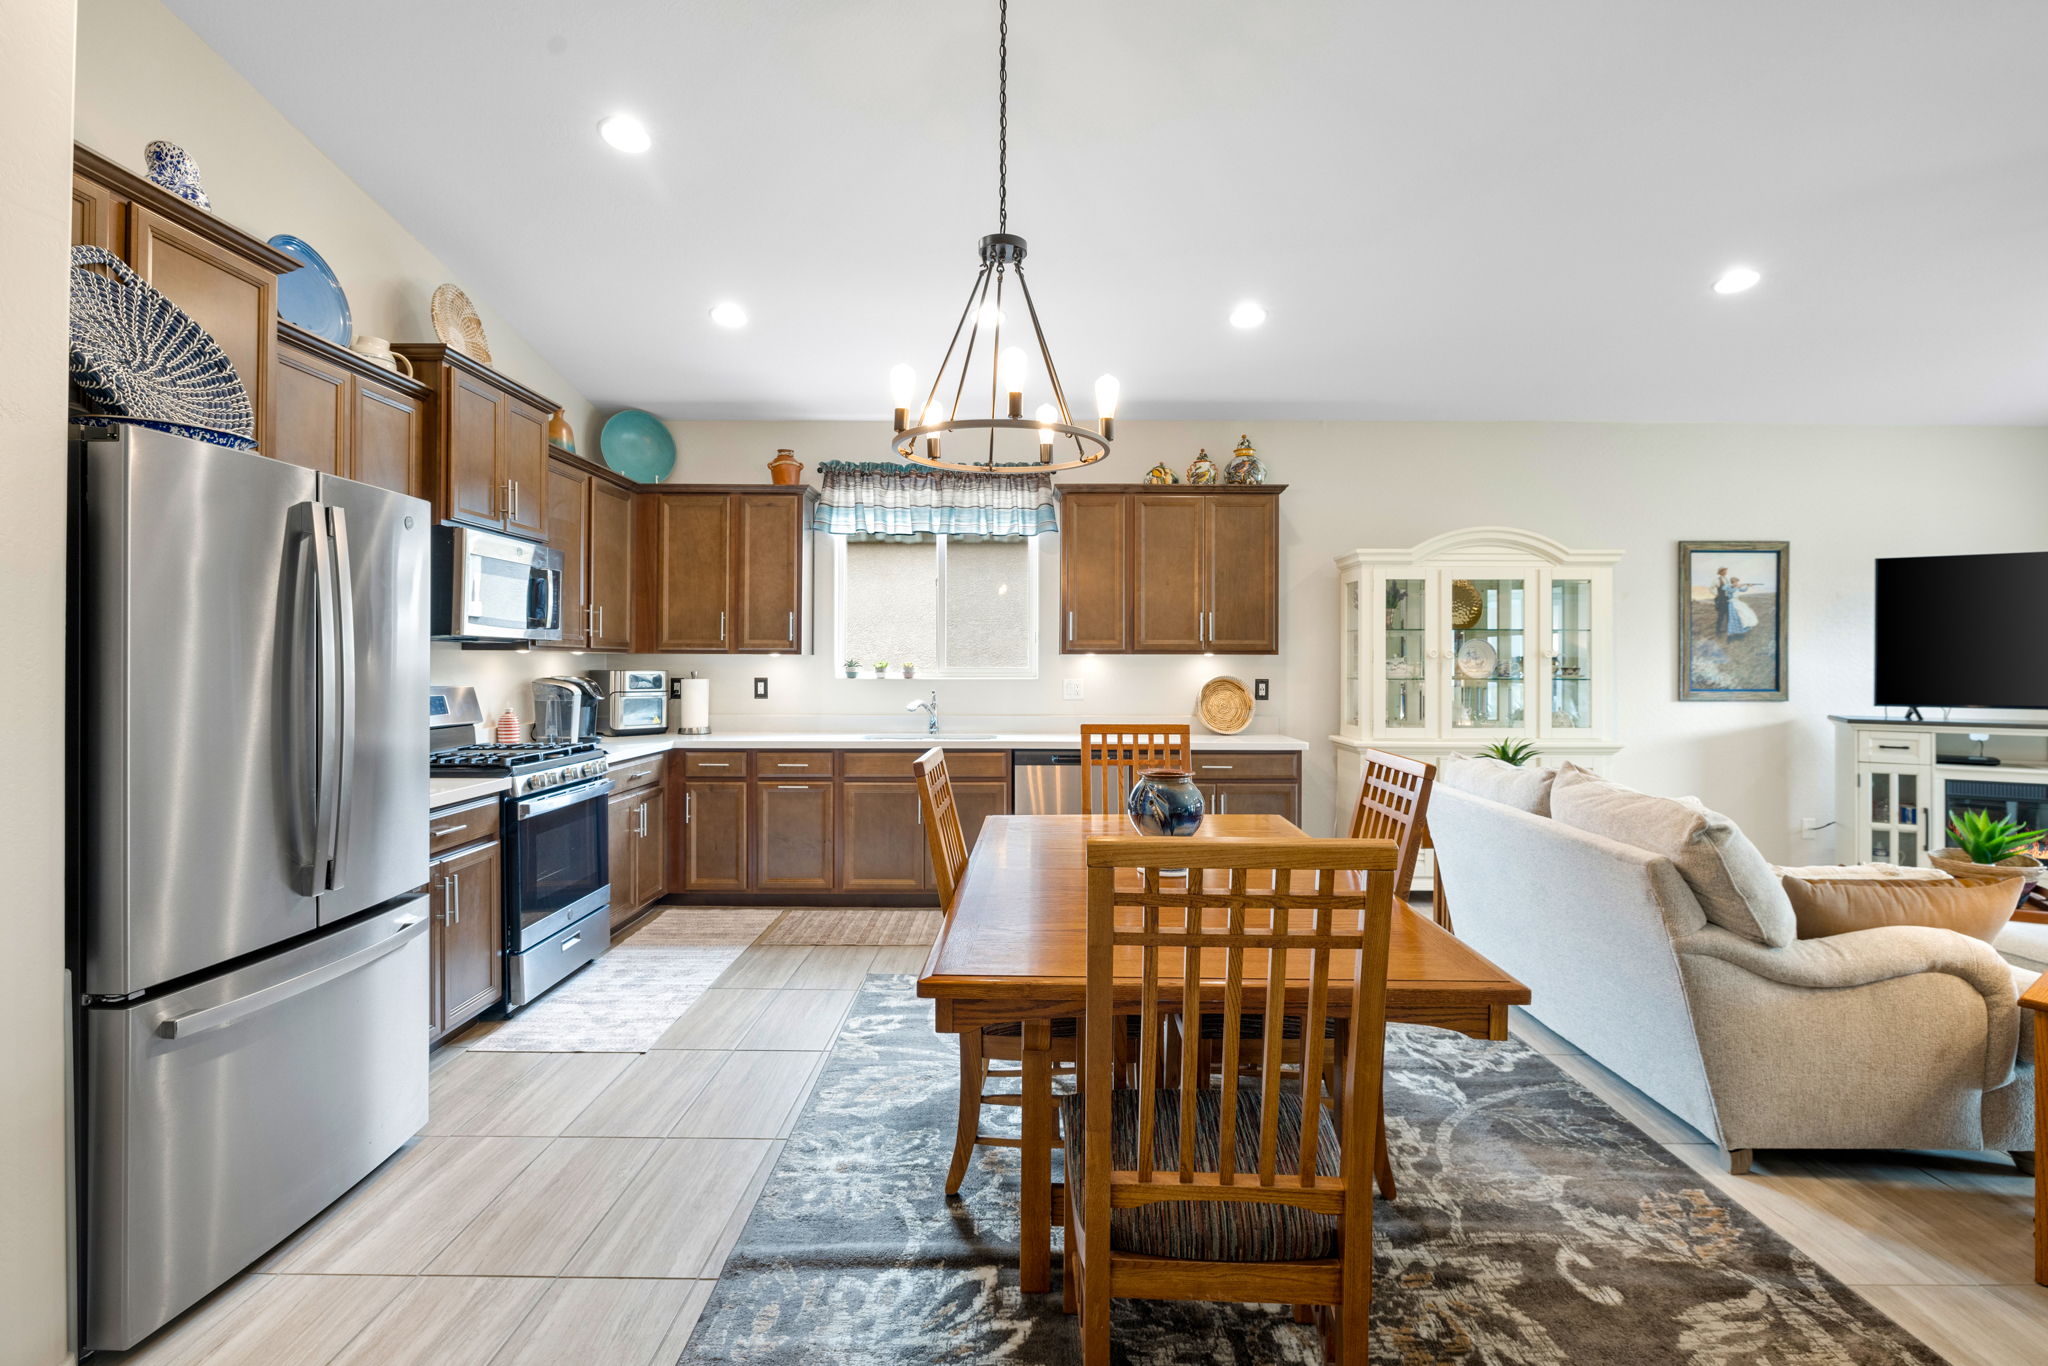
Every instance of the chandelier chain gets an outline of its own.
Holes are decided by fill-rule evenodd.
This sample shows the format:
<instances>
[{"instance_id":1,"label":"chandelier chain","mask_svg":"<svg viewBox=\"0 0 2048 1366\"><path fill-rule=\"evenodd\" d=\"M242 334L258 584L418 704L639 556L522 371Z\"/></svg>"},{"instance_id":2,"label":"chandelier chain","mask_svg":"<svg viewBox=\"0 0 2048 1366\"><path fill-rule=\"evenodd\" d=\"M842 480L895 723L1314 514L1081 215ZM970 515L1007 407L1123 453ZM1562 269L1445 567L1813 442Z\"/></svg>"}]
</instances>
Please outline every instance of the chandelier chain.
<instances>
[{"instance_id":1,"label":"chandelier chain","mask_svg":"<svg viewBox=\"0 0 2048 1366\"><path fill-rule=\"evenodd\" d=\"M1007 233L1007 0L999 0L999 232Z\"/></svg>"}]
</instances>

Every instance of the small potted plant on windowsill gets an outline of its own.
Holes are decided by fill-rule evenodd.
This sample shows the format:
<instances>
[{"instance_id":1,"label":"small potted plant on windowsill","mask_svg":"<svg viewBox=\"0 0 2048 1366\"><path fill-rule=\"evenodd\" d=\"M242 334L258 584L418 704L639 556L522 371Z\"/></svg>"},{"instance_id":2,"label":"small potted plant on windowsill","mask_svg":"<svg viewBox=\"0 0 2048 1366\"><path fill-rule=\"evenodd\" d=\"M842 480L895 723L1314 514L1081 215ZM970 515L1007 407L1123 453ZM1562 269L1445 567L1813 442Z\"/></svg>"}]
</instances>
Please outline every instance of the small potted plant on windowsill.
<instances>
[{"instance_id":1,"label":"small potted plant on windowsill","mask_svg":"<svg viewBox=\"0 0 2048 1366\"><path fill-rule=\"evenodd\" d=\"M2048 837L2048 832L2025 828L2015 820L1993 817L1987 811L1967 809L1952 814L1947 832L1953 843L1952 848L1928 851L1928 861L1936 867L1960 878L2014 878L2018 892L2016 902L2022 902L2048 871L2028 850Z\"/></svg>"},{"instance_id":2,"label":"small potted plant on windowsill","mask_svg":"<svg viewBox=\"0 0 2048 1366\"><path fill-rule=\"evenodd\" d=\"M878 662L873 666L875 677L879 679L886 678L890 666L888 662Z\"/></svg>"},{"instance_id":3,"label":"small potted plant on windowsill","mask_svg":"<svg viewBox=\"0 0 2048 1366\"><path fill-rule=\"evenodd\" d=\"M906 661L901 666L902 672L902 676L905 680L914 678L915 664L910 661Z\"/></svg>"},{"instance_id":4,"label":"small potted plant on windowsill","mask_svg":"<svg viewBox=\"0 0 2048 1366\"><path fill-rule=\"evenodd\" d=\"M843 662L845 677L849 679L857 678L860 666L856 659L850 658Z\"/></svg>"}]
</instances>

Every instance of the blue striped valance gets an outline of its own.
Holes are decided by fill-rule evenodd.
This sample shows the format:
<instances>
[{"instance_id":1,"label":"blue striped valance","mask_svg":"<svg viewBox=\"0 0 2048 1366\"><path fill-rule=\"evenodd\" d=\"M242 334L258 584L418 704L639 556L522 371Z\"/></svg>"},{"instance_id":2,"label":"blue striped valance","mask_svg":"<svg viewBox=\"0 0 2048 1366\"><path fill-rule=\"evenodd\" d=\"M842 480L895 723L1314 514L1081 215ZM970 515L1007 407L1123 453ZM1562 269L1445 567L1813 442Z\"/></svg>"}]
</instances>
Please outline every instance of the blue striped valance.
<instances>
[{"instance_id":1,"label":"blue striped valance","mask_svg":"<svg viewBox=\"0 0 2048 1366\"><path fill-rule=\"evenodd\" d=\"M840 535L890 537L935 533L986 538L1029 536L1058 531L1055 495L1049 475L1033 472L974 474L922 469L894 463L829 461L818 465L823 491L814 511L813 529Z\"/></svg>"}]
</instances>

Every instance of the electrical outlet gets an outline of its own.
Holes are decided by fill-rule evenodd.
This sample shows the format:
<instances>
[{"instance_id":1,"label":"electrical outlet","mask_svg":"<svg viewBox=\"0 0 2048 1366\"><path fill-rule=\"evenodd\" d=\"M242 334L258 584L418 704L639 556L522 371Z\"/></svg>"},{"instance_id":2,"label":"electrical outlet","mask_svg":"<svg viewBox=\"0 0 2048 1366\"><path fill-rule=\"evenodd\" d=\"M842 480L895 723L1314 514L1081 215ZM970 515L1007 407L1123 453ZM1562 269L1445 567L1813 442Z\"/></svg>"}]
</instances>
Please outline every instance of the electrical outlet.
<instances>
[{"instance_id":1,"label":"electrical outlet","mask_svg":"<svg viewBox=\"0 0 2048 1366\"><path fill-rule=\"evenodd\" d=\"M1259 678L1254 680L1254 694L1255 700L1262 701L1270 700L1270 683L1268 679Z\"/></svg>"},{"instance_id":2,"label":"electrical outlet","mask_svg":"<svg viewBox=\"0 0 2048 1366\"><path fill-rule=\"evenodd\" d=\"M1800 837L1805 840L1812 840L1818 837L1819 832L1825 827L1818 817L1809 816L1800 818Z\"/></svg>"},{"instance_id":3,"label":"electrical outlet","mask_svg":"<svg viewBox=\"0 0 2048 1366\"><path fill-rule=\"evenodd\" d=\"M1064 679L1063 684L1063 700L1076 701L1083 699L1083 684L1081 679Z\"/></svg>"},{"instance_id":4,"label":"electrical outlet","mask_svg":"<svg viewBox=\"0 0 2048 1366\"><path fill-rule=\"evenodd\" d=\"M753 695L756 700L766 700L769 696L769 681L767 677L756 676L753 680Z\"/></svg>"}]
</instances>

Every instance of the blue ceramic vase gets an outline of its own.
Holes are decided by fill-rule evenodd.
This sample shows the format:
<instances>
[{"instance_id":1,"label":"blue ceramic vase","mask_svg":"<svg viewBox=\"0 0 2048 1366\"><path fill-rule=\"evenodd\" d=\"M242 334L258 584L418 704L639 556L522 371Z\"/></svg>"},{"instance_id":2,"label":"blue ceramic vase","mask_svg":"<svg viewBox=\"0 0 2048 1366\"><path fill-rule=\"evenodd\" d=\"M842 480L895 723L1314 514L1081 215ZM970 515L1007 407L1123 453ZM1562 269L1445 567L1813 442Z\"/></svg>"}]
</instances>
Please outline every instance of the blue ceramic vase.
<instances>
[{"instance_id":1,"label":"blue ceramic vase","mask_svg":"<svg viewBox=\"0 0 2048 1366\"><path fill-rule=\"evenodd\" d=\"M1203 819L1205 806L1203 798L1189 771L1159 767L1142 772L1130 791L1127 801L1127 813L1133 826L1142 836L1188 836L1194 834Z\"/></svg>"}]
</instances>

